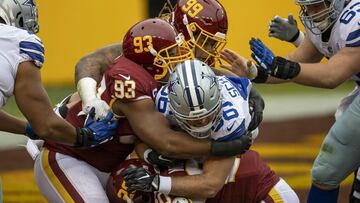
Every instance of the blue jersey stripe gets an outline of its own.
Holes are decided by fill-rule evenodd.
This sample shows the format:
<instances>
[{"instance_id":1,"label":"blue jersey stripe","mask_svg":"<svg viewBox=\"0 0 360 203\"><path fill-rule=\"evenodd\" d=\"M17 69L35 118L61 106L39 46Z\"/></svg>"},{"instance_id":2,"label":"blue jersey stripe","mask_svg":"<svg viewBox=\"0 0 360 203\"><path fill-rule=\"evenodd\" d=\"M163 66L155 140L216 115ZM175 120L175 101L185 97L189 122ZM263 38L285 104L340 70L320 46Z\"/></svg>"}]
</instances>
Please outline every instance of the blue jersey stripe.
<instances>
[{"instance_id":1,"label":"blue jersey stripe","mask_svg":"<svg viewBox=\"0 0 360 203\"><path fill-rule=\"evenodd\" d=\"M231 133L230 134L220 138L215 141L221 141L219 142L226 141L231 141L237 139L243 135L244 135L246 131L245 126L245 120L243 120L241 124Z\"/></svg>"},{"instance_id":2,"label":"blue jersey stripe","mask_svg":"<svg viewBox=\"0 0 360 203\"><path fill-rule=\"evenodd\" d=\"M360 38L359 41L353 42L355 43L347 44L346 43L346 47L359 47L360 45Z\"/></svg>"},{"instance_id":3,"label":"blue jersey stripe","mask_svg":"<svg viewBox=\"0 0 360 203\"><path fill-rule=\"evenodd\" d=\"M41 64L44 63L44 56L36 53L24 50L20 50L20 53L22 53L26 54L34 60L40 62Z\"/></svg>"},{"instance_id":4,"label":"blue jersey stripe","mask_svg":"<svg viewBox=\"0 0 360 203\"><path fill-rule=\"evenodd\" d=\"M32 42L28 41L21 41L19 45L20 47L20 49L26 49L31 50L31 49L36 51L39 52L44 53L44 48L42 44Z\"/></svg>"},{"instance_id":5,"label":"blue jersey stripe","mask_svg":"<svg viewBox=\"0 0 360 203\"><path fill-rule=\"evenodd\" d=\"M348 35L348 36L346 40L347 41L351 41L359 37L360 37L360 29L357 30L352 32Z\"/></svg>"},{"instance_id":6,"label":"blue jersey stripe","mask_svg":"<svg viewBox=\"0 0 360 203\"><path fill-rule=\"evenodd\" d=\"M247 100L247 95L249 95L249 94L248 90L247 90L250 83L248 79L246 78L240 77L226 76L226 77L231 83L238 91L244 100Z\"/></svg>"}]
</instances>

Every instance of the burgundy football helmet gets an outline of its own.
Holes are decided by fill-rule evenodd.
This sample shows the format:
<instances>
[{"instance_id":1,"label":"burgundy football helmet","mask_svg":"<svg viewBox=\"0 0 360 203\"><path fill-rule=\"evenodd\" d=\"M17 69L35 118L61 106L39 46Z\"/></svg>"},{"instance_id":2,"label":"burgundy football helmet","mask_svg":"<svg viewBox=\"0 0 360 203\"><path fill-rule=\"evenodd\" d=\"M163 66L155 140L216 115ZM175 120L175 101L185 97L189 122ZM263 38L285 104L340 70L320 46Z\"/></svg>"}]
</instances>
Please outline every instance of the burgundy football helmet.
<instances>
[{"instance_id":1,"label":"burgundy football helmet","mask_svg":"<svg viewBox=\"0 0 360 203\"><path fill-rule=\"evenodd\" d=\"M183 35L178 33L171 24L164 20L155 18L144 20L136 24L128 30L123 40L123 53L125 57L144 67L157 81L165 77L169 70L171 71L177 63L193 58L193 54L191 50L184 39Z\"/></svg>"},{"instance_id":2,"label":"burgundy football helmet","mask_svg":"<svg viewBox=\"0 0 360 203\"><path fill-rule=\"evenodd\" d=\"M150 165L143 161L139 159L129 159L124 161L111 173L106 186L106 193L111 203L116 203L139 202L143 202L151 198L153 194L136 191L135 191L131 193L127 191L127 189L124 178L119 174L123 171L132 166L137 167L142 167L149 171L150 173L155 174L154 168Z\"/></svg>"},{"instance_id":3,"label":"burgundy football helmet","mask_svg":"<svg viewBox=\"0 0 360 203\"><path fill-rule=\"evenodd\" d=\"M176 6L175 4L172 22L178 32L180 32L184 34L186 40L190 46L192 48L196 47L200 49L208 55L204 62L211 66L214 65L215 61L219 59L219 54L226 44L226 36L228 28L228 21L226 12L223 6L216 0L178 0Z\"/></svg>"}]
</instances>

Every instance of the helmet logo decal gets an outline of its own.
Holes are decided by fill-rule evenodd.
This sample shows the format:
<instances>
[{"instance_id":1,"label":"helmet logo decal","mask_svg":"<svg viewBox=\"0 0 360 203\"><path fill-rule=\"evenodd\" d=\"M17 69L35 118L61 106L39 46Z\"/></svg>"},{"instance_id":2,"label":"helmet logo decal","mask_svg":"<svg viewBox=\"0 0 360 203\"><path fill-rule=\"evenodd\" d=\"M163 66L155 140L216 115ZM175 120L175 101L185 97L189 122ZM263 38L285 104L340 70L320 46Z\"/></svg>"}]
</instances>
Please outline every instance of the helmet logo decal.
<instances>
[{"instance_id":1,"label":"helmet logo decal","mask_svg":"<svg viewBox=\"0 0 360 203\"><path fill-rule=\"evenodd\" d=\"M197 0L188 0L185 5L182 6L182 10L188 14L189 16L194 17L202 10L203 10L203 6L199 3L198 4Z\"/></svg>"},{"instance_id":2,"label":"helmet logo decal","mask_svg":"<svg viewBox=\"0 0 360 203\"><path fill-rule=\"evenodd\" d=\"M150 47L153 47L152 40L152 36L148 35L142 37L141 36L137 37L134 38L133 42L134 48L135 46L134 52L137 53L149 52L150 51ZM145 42L145 46L144 48L144 44Z\"/></svg>"}]
</instances>

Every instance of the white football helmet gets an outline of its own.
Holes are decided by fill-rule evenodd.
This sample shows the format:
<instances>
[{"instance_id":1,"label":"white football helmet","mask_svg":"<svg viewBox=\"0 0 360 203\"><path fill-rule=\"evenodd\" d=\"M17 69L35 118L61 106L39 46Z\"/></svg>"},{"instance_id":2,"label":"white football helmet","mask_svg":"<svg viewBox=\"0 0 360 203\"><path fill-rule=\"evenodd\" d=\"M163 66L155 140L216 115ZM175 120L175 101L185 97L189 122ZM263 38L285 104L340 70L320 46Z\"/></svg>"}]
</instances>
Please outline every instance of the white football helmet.
<instances>
[{"instance_id":1,"label":"white football helmet","mask_svg":"<svg viewBox=\"0 0 360 203\"><path fill-rule=\"evenodd\" d=\"M219 86L215 74L208 65L198 60L194 59L195 60L188 60L177 64L168 82L170 109L174 115L175 118L181 128L196 138L202 139L208 137L211 131L211 127L216 125L221 118L222 113L221 112L222 101Z\"/></svg>"},{"instance_id":2,"label":"white football helmet","mask_svg":"<svg viewBox=\"0 0 360 203\"><path fill-rule=\"evenodd\" d=\"M14 26L23 29L36 33L39 31L37 6L36 5L35 0L0 0L0 18L2 18L8 26L9 25Z\"/></svg>"},{"instance_id":3,"label":"white football helmet","mask_svg":"<svg viewBox=\"0 0 360 203\"><path fill-rule=\"evenodd\" d=\"M296 0L296 3L301 6L301 10L299 16L304 26L310 30L314 34L318 35L324 32L328 29L335 23L346 4L350 0ZM316 6L324 6L322 10L313 14L309 14L309 8L313 7Z\"/></svg>"}]
</instances>

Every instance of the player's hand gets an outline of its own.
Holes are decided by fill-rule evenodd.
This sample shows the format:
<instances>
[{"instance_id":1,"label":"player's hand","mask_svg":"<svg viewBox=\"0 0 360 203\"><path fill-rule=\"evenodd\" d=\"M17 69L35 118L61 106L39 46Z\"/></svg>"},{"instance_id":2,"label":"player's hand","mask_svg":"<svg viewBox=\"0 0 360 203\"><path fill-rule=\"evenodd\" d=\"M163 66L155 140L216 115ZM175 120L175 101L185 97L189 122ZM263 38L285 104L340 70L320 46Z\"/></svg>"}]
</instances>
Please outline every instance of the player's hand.
<instances>
[{"instance_id":1,"label":"player's hand","mask_svg":"<svg viewBox=\"0 0 360 203\"><path fill-rule=\"evenodd\" d=\"M249 60L241 56L235 52L229 49L225 49L221 51L220 56L220 57L230 65L221 64L221 67L226 69L232 72L238 76L241 77L246 77L250 79L254 79L257 75L256 67L254 67L252 62Z\"/></svg>"},{"instance_id":2,"label":"player's hand","mask_svg":"<svg viewBox=\"0 0 360 203\"><path fill-rule=\"evenodd\" d=\"M297 23L292 14L288 14L288 19L282 18L280 16L276 16L270 21L269 30L269 35L270 37L274 37L284 41L293 42L295 41L300 32L298 28Z\"/></svg>"},{"instance_id":3,"label":"player's hand","mask_svg":"<svg viewBox=\"0 0 360 203\"><path fill-rule=\"evenodd\" d=\"M263 42L259 39L252 38L249 43L250 43L250 47L253 53L251 54L252 58L256 61L257 65L261 67L267 71L269 73L271 73L272 69L273 62L275 57L272 51L262 43Z\"/></svg>"},{"instance_id":4,"label":"player's hand","mask_svg":"<svg viewBox=\"0 0 360 203\"><path fill-rule=\"evenodd\" d=\"M284 58L278 56L274 56L274 55L271 50L262 43L260 39L258 39L252 38L250 41L250 45L253 52L251 55L253 59L257 62L258 70L259 73L259 68L263 68L264 71L274 77L281 79L285 79L285 80L294 78L295 77L300 73L301 67L299 63L288 60Z\"/></svg>"},{"instance_id":5,"label":"player's hand","mask_svg":"<svg viewBox=\"0 0 360 203\"><path fill-rule=\"evenodd\" d=\"M118 126L118 122L119 121L111 119L113 118L113 113L109 112L106 116L106 117L97 121L94 120L95 113L95 109L93 108L92 108L89 113L86 119L84 124L84 128L77 128L77 137L78 135L76 147L77 146L84 147L95 146L103 143L111 139L112 139L112 137L116 132Z\"/></svg>"},{"instance_id":6,"label":"player's hand","mask_svg":"<svg viewBox=\"0 0 360 203\"><path fill-rule=\"evenodd\" d=\"M108 104L105 101L98 98L94 98L96 99L93 99L87 103L85 104L83 104L83 111L88 114L92 108L95 108L95 120L98 120L106 117L110 110L110 108Z\"/></svg>"},{"instance_id":7,"label":"player's hand","mask_svg":"<svg viewBox=\"0 0 360 203\"><path fill-rule=\"evenodd\" d=\"M144 153L144 160L148 163L156 166L161 169L166 168L164 169L178 165L182 160L174 159L164 156L160 154L156 151L152 149L147 149Z\"/></svg>"},{"instance_id":8,"label":"player's hand","mask_svg":"<svg viewBox=\"0 0 360 203\"><path fill-rule=\"evenodd\" d=\"M259 94L253 89L252 88L249 97L249 106L251 118L251 121L248 127L248 131L252 131L256 129L262 121L263 119L263 113L265 106L264 100L263 99L260 94Z\"/></svg>"},{"instance_id":9,"label":"player's hand","mask_svg":"<svg viewBox=\"0 0 360 203\"><path fill-rule=\"evenodd\" d=\"M159 189L159 185L160 179L158 174L153 175L148 171L145 169L141 167L131 167L121 172L121 174L124 178L129 192L137 191L150 192L158 191Z\"/></svg>"}]
</instances>

